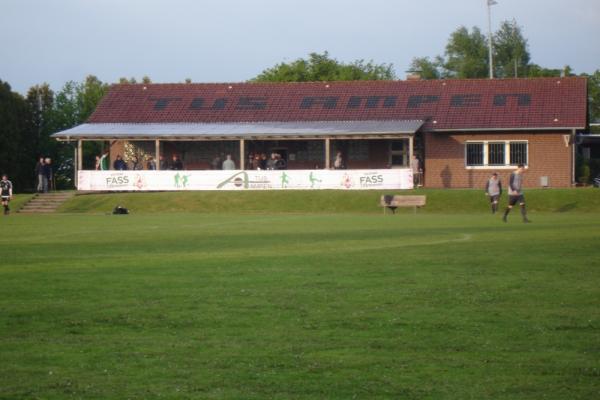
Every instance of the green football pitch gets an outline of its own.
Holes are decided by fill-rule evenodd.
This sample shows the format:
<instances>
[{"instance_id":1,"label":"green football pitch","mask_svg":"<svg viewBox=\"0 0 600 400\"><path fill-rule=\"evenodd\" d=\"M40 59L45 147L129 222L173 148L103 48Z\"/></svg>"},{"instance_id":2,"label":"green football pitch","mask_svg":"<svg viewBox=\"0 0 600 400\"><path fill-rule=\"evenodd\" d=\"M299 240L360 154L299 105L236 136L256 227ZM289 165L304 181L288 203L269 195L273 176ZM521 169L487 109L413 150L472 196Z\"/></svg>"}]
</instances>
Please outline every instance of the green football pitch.
<instances>
[{"instance_id":1,"label":"green football pitch","mask_svg":"<svg viewBox=\"0 0 600 400\"><path fill-rule=\"evenodd\" d=\"M582 399L600 398L600 213L531 213L532 224L523 224L515 211L506 225L496 216L482 212L455 214L448 213L390 215L349 213L212 214L200 213L152 213L117 216L99 214L15 215L0 219L0 399L186 399Z\"/></svg>"}]
</instances>

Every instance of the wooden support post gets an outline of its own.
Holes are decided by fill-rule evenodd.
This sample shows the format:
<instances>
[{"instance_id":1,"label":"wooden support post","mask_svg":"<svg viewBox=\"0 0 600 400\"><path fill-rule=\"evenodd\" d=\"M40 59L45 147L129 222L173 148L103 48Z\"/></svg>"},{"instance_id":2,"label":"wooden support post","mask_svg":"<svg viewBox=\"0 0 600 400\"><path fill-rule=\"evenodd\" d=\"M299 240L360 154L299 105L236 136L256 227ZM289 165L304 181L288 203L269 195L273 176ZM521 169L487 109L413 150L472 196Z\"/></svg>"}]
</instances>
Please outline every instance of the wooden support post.
<instances>
[{"instance_id":1,"label":"wooden support post","mask_svg":"<svg viewBox=\"0 0 600 400\"><path fill-rule=\"evenodd\" d=\"M414 147L413 149L414 144L414 140L413 136L409 136L409 167L414 153Z\"/></svg>"},{"instance_id":2,"label":"wooden support post","mask_svg":"<svg viewBox=\"0 0 600 400\"><path fill-rule=\"evenodd\" d=\"M78 171L83 169L82 166L82 157L83 159L82 148L83 142L82 140L78 140L77 145L77 169Z\"/></svg>"},{"instance_id":3,"label":"wooden support post","mask_svg":"<svg viewBox=\"0 0 600 400\"><path fill-rule=\"evenodd\" d=\"M245 170L245 141L244 139L240 139L240 164L239 169L241 170Z\"/></svg>"},{"instance_id":4,"label":"wooden support post","mask_svg":"<svg viewBox=\"0 0 600 400\"><path fill-rule=\"evenodd\" d=\"M74 170L74 183L76 190L78 186L78 171L79 171L77 163L75 163ZM78 160L78 155L79 151L78 150L78 146L75 146L74 149L74 160Z\"/></svg>"},{"instance_id":5,"label":"wooden support post","mask_svg":"<svg viewBox=\"0 0 600 400\"><path fill-rule=\"evenodd\" d=\"M325 169L330 169L330 140L331 139L327 138L325 140Z\"/></svg>"},{"instance_id":6,"label":"wooden support post","mask_svg":"<svg viewBox=\"0 0 600 400\"><path fill-rule=\"evenodd\" d=\"M160 170L160 141L161 140L157 139L155 141L155 151L156 155L155 160L156 170Z\"/></svg>"}]
</instances>

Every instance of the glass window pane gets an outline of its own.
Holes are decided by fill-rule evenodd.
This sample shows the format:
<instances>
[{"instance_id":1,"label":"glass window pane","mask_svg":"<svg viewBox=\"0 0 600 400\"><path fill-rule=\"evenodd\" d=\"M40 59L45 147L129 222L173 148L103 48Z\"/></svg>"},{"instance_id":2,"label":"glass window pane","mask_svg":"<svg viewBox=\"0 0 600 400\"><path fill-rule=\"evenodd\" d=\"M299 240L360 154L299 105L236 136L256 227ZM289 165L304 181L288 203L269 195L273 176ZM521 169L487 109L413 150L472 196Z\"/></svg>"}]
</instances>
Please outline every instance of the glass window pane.
<instances>
[{"instance_id":1,"label":"glass window pane","mask_svg":"<svg viewBox=\"0 0 600 400\"><path fill-rule=\"evenodd\" d=\"M528 143L524 142L514 142L510 144L510 161L511 165L516 165L520 164L527 165L528 160L527 159L527 149Z\"/></svg>"},{"instance_id":2,"label":"glass window pane","mask_svg":"<svg viewBox=\"0 0 600 400\"><path fill-rule=\"evenodd\" d=\"M488 143L488 165L505 165L505 143Z\"/></svg>"},{"instance_id":3,"label":"glass window pane","mask_svg":"<svg viewBox=\"0 0 600 400\"><path fill-rule=\"evenodd\" d=\"M391 150L394 151L403 151L405 142L404 140L399 140L401 141L392 141L391 146Z\"/></svg>"},{"instance_id":4,"label":"glass window pane","mask_svg":"<svg viewBox=\"0 0 600 400\"><path fill-rule=\"evenodd\" d=\"M466 154L466 161L468 166L483 165L483 143L467 143Z\"/></svg>"},{"instance_id":5,"label":"glass window pane","mask_svg":"<svg viewBox=\"0 0 600 400\"><path fill-rule=\"evenodd\" d=\"M391 160L392 165L395 166L406 166L405 159L404 155L392 155Z\"/></svg>"}]
</instances>

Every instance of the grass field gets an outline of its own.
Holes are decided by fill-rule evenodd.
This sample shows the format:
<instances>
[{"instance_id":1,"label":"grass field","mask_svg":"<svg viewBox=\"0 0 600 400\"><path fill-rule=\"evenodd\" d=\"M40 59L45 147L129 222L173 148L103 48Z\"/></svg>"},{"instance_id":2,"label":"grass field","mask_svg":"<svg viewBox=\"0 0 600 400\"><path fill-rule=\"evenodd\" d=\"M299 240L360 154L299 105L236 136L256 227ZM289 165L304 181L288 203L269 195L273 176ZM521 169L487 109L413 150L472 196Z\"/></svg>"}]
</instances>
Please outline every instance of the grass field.
<instances>
[{"instance_id":1,"label":"grass field","mask_svg":"<svg viewBox=\"0 0 600 400\"><path fill-rule=\"evenodd\" d=\"M188 208L207 212L180 212L187 199L176 193L171 212L151 213L167 194L80 196L62 207L70 214L44 215L14 215L1 219L0 312L0 399L186 399L591 399L600 397L600 214L596 192L557 191L539 194L546 206L532 205L531 224L522 224L516 211L505 225L471 197L459 191L448 193L448 204L477 205L474 213L437 204L435 192L429 192L429 205L417 214L381 215L380 208L351 212L346 209L327 210L325 199L291 197L289 209L278 204L286 198L259 198L261 206L240 202L241 212L219 208L221 202L206 194L190 194ZM135 213L123 217L102 214L124 198ZM359 193L344 203L350 209L374 200ZM263 212L272 200L273 213ZM528 201L539 196L528 192ZM208 212L211 203L217 212Z\"/></svg>"}]
</instances>

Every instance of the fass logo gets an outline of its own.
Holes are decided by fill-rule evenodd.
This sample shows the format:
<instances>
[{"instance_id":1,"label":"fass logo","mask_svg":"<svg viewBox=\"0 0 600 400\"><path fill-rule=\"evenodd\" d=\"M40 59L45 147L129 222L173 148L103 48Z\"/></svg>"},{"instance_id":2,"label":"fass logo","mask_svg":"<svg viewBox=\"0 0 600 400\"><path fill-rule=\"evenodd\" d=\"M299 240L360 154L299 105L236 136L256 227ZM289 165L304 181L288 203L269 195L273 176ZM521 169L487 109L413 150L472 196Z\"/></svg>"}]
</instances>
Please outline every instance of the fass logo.
<instances>
[{"instance_id":1,"label":"fass logo","mask_svg":"<svg viewBox=\"0 0 600 400\"><path fill-rule=\"evenodd\" d=\"M128 176L124 174L113 174L105 178L106 184L106 186L110 188L121 187L125 187L129 185L130 181L129 176Z\"/></svg>"},{"instance_id":2,"label":"fass logo","mask_svg":"<svg viewBox=\"0 0 600 400\"><path fill-rule=\"evenodd\" d=\"M360 186L363 187L368 187L379 186L383 184L384 180L383 175L376 173L369 173L371 174L366 174L360 177Z\"/></svg>"}]
</instances>

